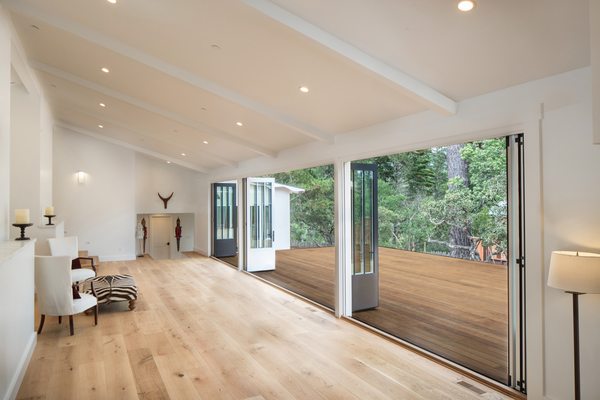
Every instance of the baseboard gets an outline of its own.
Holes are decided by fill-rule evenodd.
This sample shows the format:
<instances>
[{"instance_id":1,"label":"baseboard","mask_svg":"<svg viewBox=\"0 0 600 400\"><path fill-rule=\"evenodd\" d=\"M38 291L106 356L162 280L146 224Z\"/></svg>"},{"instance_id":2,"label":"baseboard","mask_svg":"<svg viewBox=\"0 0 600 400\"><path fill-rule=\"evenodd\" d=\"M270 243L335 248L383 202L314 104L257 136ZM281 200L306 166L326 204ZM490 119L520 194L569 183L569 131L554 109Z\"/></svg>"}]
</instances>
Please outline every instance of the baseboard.
<instances>
[{"instance_id":1,"label":"baseboard","mask_svg":"<svg viewBox=\"0 0 600 400\"><path fill-rule=\"evenodd\" d=\"M135 254L127 254L123 255L103 255L99 256L99 261L101 262L106 261L104 262L115 261L129 261L136 260L137 258Z\"/></svg>"},{"instance_id":2,"label":"baseboard","mask_svg":"<svg viewBox=\"0 0 600 400\"><path fill-rule=\"evenodd\" d=\"M201 250L198 248L194 248L194 250L193 251L203 256L208 257L208 255L205 251Z\"/></svg>"},{"instance_id":3,"label":"baseboard","mask_svg":"<svg viewBox=\"0 0 600 400\"><path fill-rule=\"evenodd\" d=\"M28 343L21 359L13 377L8 387L8 389L3 400L12 400L16 399L17 395L26 372L34 350L37 342L37 332L32 332Z\"/></svg>"}]
</instances>

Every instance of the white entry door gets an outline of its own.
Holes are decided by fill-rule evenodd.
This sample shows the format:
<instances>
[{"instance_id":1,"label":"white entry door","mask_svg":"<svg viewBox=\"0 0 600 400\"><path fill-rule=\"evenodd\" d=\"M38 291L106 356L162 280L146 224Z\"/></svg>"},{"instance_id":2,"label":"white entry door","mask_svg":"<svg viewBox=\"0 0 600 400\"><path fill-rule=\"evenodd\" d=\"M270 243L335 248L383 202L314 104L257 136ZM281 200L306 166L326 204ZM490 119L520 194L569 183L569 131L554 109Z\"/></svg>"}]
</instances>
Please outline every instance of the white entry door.
<instances>
[{"instance_id":1,"label":"white entry door","mask_svg":"<svg viewBox=\"0 0 600 400\"><path fill-rule=\"evenodd\" d=\"M246 227L247 259L246 269L250 272L262 271L275 269L275 257L273 221L273 197L274 178L247 178L246 191Z\"/></svg>"},{"instance_id":2,"label":"white entry door","mask_svg":"<svg viewBox=\"0 0 600 400\"><path fill-rule=\"evenodd\" d=\"M151 257L154 259L170 259L170 246L172 238L171 232L173 227L172 224L172 216L151 216L150 219L151 224L150 227L151 251Z\"/></svg>"}]
</instances>

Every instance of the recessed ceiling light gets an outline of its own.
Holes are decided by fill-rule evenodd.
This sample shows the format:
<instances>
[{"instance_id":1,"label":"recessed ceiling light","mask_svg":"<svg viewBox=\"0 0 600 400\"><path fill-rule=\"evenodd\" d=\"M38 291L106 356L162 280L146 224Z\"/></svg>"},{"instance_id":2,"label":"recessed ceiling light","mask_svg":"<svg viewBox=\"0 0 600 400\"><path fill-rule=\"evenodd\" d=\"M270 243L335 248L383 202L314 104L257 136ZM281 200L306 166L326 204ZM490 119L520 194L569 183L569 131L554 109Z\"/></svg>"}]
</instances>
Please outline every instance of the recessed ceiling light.
<instances>
[{"instance_id":1,"label":"recessed ceiling light","mask_svg":"<svg viewBox=\"0 0 600 400\"><path fill-rule=\"evenodd\" d=\"M100 106L104 108L106 107L106 104L101 102L102 103L99 103Z\"/></svg>"},{"instance_id":2,"label":"recessed ceiling light","mask_svg":"<svg viewBox=\"0 0 600 400\"><path fill-rule=\"evenodd\" d=\"M308 93L309 92L309 88L305 86L300 86L302 87L299 87L300 92L304 93Z\"/></svg>"},{"instance_id":3,"label":"recessed ceiling light","mask_svg":"<svg viewBox=\"0 0 600 400\"><path fill-rule=\"evenodd\" d=\"M101 71L105 73L109 73L110 71L107 67L103 67L102 69L101 67Z\"/></svg>"},{"instance_id":4,"label":"recessed ceiling light","mask_svg":"<svg viewBox=\"0 0 600 400\"><path fill-rule=\"evenodd\" d=\"M474 0L462 0L458 2L457 6L460 11L465 12L471 11L475 6L475 4L476 4Z\"/></svg>"},{"instance_id":5,"label":"recessed ceiling light","mask_svg":"<svg viewBox=\"0 0 600 400\"><path fill-rule=\"evenodd\" d=\"M181 153L181 156L186 156L186 153Z\"/></svg>"},{"instance_id":6,"label":"recessed ceiling light","mask_svg":"<svg viewBox=\"0 0 600 400\"><path fill-rule=\"evenodd\" d=\"M204 139L203 144L208 144L209 142L205 140Z\"/></svg>"},{"instance_id":7,"label":"recessed ceiling light","mask_svg":"<svg viewBox=\"0 0 600 400\"><path fill-rule=\"evenodd\" d=\"M98 128L102 129L103 127L104 129L104 126L100 124L98 124Z\"/></svg>"},{"instance_id":8,"label":"recessed ceiling light","mask_svg":"<svg viewBox=\"0 0 600 400\"><path fill-rule=\"evenodd\" d=\"M243 125L243 123L238 121L237 123L236 121L236 125L240 127L244 126Z\"/></svg>"},{"instance_id":9,"label":"recessed ceiling light","mask_svg":"<svg viewBox=\"0 0 600 400\"><path fill-rule=\"evenodd\" d=\"M166 161L167 164L171 164L171 161Z\"/></svg>"},{"instance_id":10,"label":"recessed ceiling light","mask_svg":"<svg viewBox=\"0 0 600 400\"><path fill-rule=\"evenodd\" d=\"M107 0L108 2L112 4L116 4L117 2L117 0Z\"/></svg>"}]
</instances>

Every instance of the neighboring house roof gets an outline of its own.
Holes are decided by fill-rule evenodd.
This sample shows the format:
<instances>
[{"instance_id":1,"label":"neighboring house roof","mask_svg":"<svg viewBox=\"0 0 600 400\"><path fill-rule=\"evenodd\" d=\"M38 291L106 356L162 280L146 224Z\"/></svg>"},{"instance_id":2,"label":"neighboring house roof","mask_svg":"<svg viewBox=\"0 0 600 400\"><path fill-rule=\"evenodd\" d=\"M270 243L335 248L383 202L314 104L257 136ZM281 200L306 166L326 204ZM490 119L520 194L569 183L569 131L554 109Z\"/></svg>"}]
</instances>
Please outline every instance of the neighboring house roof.
<instances>
[{"instance_id":1,"label":"neighboring house roof","mask_svg":"<svg viewBox=\"0 0 600 400\"><path fill-rule=\"evenodd\" d=\"M290 193L294 193L296 194L305 192L305 189L300 188L292 186L276 183L275 182L274 187L277 190L284 190L289 192Z\"/></svg>"}]
</instances>

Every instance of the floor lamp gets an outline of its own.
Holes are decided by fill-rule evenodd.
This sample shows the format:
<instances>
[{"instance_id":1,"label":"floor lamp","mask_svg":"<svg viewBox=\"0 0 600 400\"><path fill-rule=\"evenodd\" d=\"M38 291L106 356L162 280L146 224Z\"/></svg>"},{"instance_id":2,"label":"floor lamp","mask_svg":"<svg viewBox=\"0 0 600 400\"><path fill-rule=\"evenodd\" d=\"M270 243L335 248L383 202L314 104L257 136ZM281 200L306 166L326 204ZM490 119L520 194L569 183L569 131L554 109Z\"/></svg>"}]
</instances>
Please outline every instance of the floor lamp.
<instances>
[{"instance_id":1,"label":"floor lamp","mask_svg":"<svg viewBox=\"0 0 600 400\"><path fill-rule=\"evenodd\" d=\"M575 400L581 400L580 383L580 362L579 339L579 309L578 301L580 295L588 293L600 293L600 254L579 252L563 251L554 251L551 256L549 276L548 277L548 286L562 290L573 295L573 322L574 344L574 367L575 389Z\"/></svg>"}]
</instances>

